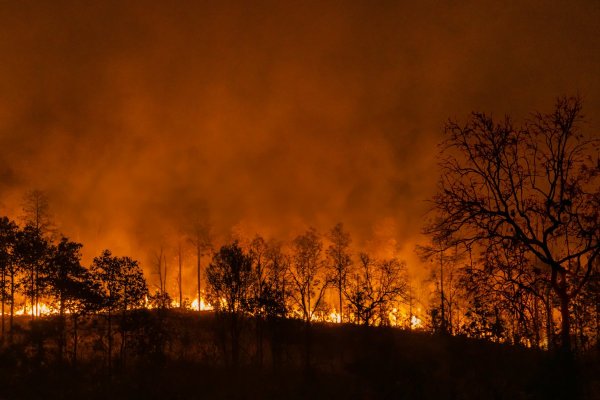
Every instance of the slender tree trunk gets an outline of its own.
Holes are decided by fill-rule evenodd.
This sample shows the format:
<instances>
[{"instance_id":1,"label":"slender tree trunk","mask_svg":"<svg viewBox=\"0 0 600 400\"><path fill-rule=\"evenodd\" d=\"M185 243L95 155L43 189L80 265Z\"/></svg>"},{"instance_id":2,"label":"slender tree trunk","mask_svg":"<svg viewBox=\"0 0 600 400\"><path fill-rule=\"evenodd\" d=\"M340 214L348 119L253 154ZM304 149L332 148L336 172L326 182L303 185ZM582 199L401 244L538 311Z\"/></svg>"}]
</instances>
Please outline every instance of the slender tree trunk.
<instances>
[{"instance_id":1,"label":"slender tree trunk","mask_svg":"<svg viewBox=\"0 0 600 400\"><path fill-rule=\"evenodd\" d=\"M561 321L561 350L566 354L570 354L572 351L571 334L570 336L571 329L569 307L570 303L570 299L568 295L564 294L560 294L559 297L560 301Z\"/></svg>"},{"instance_id":2,"label":"slender tree trunk","mask_svg":"<svg viewBox=\"0 0 600 400\"><path fill-rule=\"evenodd\" d=\"M1 287L0 285L1 294L0 292L1 298L1 330L2 342L4 342L5 330L5 298L6 290L5 292L6 286L6 272L4 266L1 273Z\"/></svg>"},{"instance_id":3,"label":"slender tree trunk","mask_svg":"<svg viewBox=\"0 0 600 400\"><path fill-rule=\"evenodd\" d=\"M308 300L307 317L309 323L310 323L312 319L312 312L311 297L311 293L310 291L311 287L311 283L310 280L307 286L307 302Z\"/></svg>"},{"instance_id":4,"label":"slender tree trunk","mask_svg":"<svg viewBox=\"0 0 600 400\"><path fill-rule=\"evenodd\" d=\"M343 284L341 276L338 282L338 287L339 307L339 317L340 315L339 322L342 323L343 323L344 320L343 315L343 301L342 296Z\"/></svg>"},{"instance_id":5,"label":"slender tree trunk","mask_svg":"<svg viewBox=\"0 0 600 400\"><path fill-rule=\"evenodd\" d=\"M9 327L10 331L9 336L9 342L12 346L13 341L13 337L14 315L14 303L16 287L15 286L15 276L14 271L11 271L11 284L10 305L10 314Z\"/></svg>"},{"instance_id":6,"label":"slender tree trunk","mask_svg":"<svg viewBox=\"0 0 600 400\"><path fill-rule=\"evenodd\" d=\"M125 327L127 314L128 301L127 303L128 285L124 285L123 307L121 315L120 332L121 339L120 350L120 356L121 366L124 367L126 360L126 335L127 333ZM165 282L166 280L166 274L165 275ZM165 266L166 264L166 258L165 260ZM166 273L166 268L164 272Z\"/></svg>"},{"instance_id":7,"label":"slender tree trunk","mask_svg":"<svg viewBox=\"0 0 600 400\"><path fill-rule=\"evenodd\" d=\"M162 296L164 293L164 288L162 271L163 271L162 267L163 257L163 250L161 246L160 253L158 259L158 268L160 295Z\"/></svg>"},{"instance_id":8,"label":"slender tree trunk","mask_svg":"<svg viewBox=\"0 0 600 400\"><path fill-rule=\"evenodd\" d=\"M62 295L60 299L59 310L59 346L58 353L59 365L62 365L63 362L64 350L66 346L66 328L64 308L64 299Z\"/></svg>"},{"instance_id":9,"label":"slender tree trunk","mask_svg":"<svg viewBox=\"0 0 600 400\"><path fill-rule=\"evenodd\" d=\"M36 317L40 317L39 306L39 281L40 283L39 276L39 267L40 266L36 265L35 272L35 311Z\"/></svg>"},{"instance_id":10,"label":"slender tree trunk","mask_svg":"<svg viewBox=\"0 0 600 400\"><path fill-rule=\"evenodd\" d=\"M111 307L109 307L108 310L108 366L109 376L112 375L112 344L113 346L112 339L112 318Z\"/></svg>"},{"instance_id":11,"label":"slender tree trunk","mask_svg":"<svg viewBox=\"0 0 600 400\"><path fill-rule=\"evenodd\" d=\"M310 371L312 354L312 336L311 321L307 320L305 324L305 368L307 372Z\"/></svg>"},{"instance_id":12,"label":"slender tree trunk","mask_svg":"<svg viewBox=\"0 0 600 400\"><path fill-rule=\"evenodd\" d=\"M35 272L35 267L32 263L31 268L31 318L32 322L35 318L34 306L35 302L35 288L34 284Z\"/></svg>"},{"instance_id":13,"label":"slender tree trunk","mask_svg":"<svg viewBox=\"0 0 600 400\"><path fill-rule=\"evenodd\" d=\"M533 300L534 302L534 322L533 326L534 332L535 347L539 348L540 346L540 332L541 328L539 308L539 299L535 296Z\"/></svg>"},{"instance_id":14,"label":"slender tree trunk","mask_svg":"<svg viewBox=\"0 0 600 400\"><path fill-rule=\"evenodd\" d=\"M78 342L78 315L75 313L72 314L73 322L73 353L72 351L73 366L77 366L77 362Z\"/></svg>"},{"instance_id":15,"label":"slender tree trunk","mask_svg":"<svg viewBox=\"0 0 600 400\"><path fill-rule=\"evenodd\" d=\"M444 289L443 258L443 254L444 253L440 252L440 295L441 317L441 332L446 334L447 329L446 325L445 306Z\"/></svg>"},{"instance_id":16,"label":"slender tree trunk","mask_svg":"<svg viewBox=\"0 0 600 400\"><path fill-rule=\"evenodd\" d=\"M167 275L167 264L166 255L163 255L164 266L164 270L163 289L163 294L166 301L167 287L167 280L168 282ZM171 306L165 304L166 307Z\"/></svg>"},{"instance_id":17,"label":"slender tree trunk","mask_svg":"<svg viewBox=\"0 0 600 400\"><path fill-rule=\"evenodd\" d=\"M179 299L179 308L183 308L182 291L182 259L181 244L179 244L178 249L178 262L179 266L178 275L178 279Z\"/></svg>"},{"instance_id":18,"label":"slender tree trunk","mask_svg":"<svg viewBox=\"0 0 600 400\"><path fill-rule=\"evenodd\" d=\"M119 356L121 364L120 363L121 368L125 366L126 360L126 337L127 333L125 329L125 310L121 318L120 335L121 339L120 348L120 356Z\"/></svg>"},{"instance_id":19,"label":"slender tree trunk","mask_svg":"<svg viewBox=\"0 0 600 400\"><path fill-rule=\"evenodd\" d=\"M546 316L545 326L547 343L547 351L554 351L554 331L553 308L553 291L549 285L546 290L544 301L545 312Z\"/></svg>"},{"instance_id":20,"label":"slender tree trunk","mask_svg":"<svg viewBox=\"0 0 600 400\"><path fill-rule=\"evenodd\" d=\"M201 246L199 241L200 239L198 236L197 251L197 289L198 307L198 311L201 311Z\"/></svg>"},{"instance_id":21,"label":"slender tree trunk","mask_svg":"<svg viewBox=\"0 0 600 400\"><path fill-rule=\"evenodd\" d=\"M237 369L239 362L239 347L240 345L239 340L239 336L238 317L237 312L230 313L231 319L231 329L230 333L231 339L232 364L233 367Z\"/></svg>"}]
</instances>

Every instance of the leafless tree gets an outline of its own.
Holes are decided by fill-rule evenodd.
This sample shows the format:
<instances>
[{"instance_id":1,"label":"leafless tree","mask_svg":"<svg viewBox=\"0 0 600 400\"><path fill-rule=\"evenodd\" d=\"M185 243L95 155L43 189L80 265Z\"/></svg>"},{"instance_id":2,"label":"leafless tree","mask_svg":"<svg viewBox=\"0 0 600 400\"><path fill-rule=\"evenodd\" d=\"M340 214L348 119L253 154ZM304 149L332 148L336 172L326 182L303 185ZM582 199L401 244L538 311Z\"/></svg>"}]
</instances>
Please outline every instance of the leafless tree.
<instances>
[{"instance_id":1,"label":"leafless tree","mask_svg":"<svg viewBox=\"0 0 600 400\"><path fill-rule=\"evenodd\" d=\"M55 232L55 227L50 208L50 203L47 193L38 189L30 190L24 195L22 203L22 209L23 213L21 217L23 221L24 225L30 225L40 232L41 235L51 239Z\"/></svg>"},{"instance_id":2,"label":"leafless tree","mask_svg":"<svg viewBox=\"0 0 600 400\"><path fill-rule=\"evenodd\" d=\"M406 264L394 258L377 261L365 253L360 253L360 263L357 269L349 280L345 292L345 296L348 301L348 308L357 324L372 325L377 318L380 325L387 325L389 312L392 305L396 303L407 299L408 291L408 283L406 275Z\"/></svg>"},{"instance_id":3,"label":"leafless tree","mask_svg":"<svg viewBox=\"0 0 600 400\"><path fill-rule=\"evenodd\" d=\"M441 242L457 242L484 247L494 246L506 241L513 241L523 245L542 265L549 269L551 287L560 302L562 347L568 354L571 350L571 320L569 308L589 280L594 262L600 256L600 158L598 150L598 138L584 135L582 130L581 98L559 98L552 112L546 114L536 113L521 127L515 127L508 116L498 123L485 113L474 113L465 125L450 121L446 128L446 139L442 145L441 174L438 191L432 202L438 217L426 227L425 232Z\"/></svg>"},{"instance_id":4,"label":"leafless tree","mask_svg":"<svg viewBox=\"0 0 600 400\"><path fill-rule=\"evenodd\" d=\"M313 315L322 304L324 293L329 284L329 279L323 275L323 262L321 255L323 245L322 241L314 228L311 228L304 234L297 237L294 241L293 245L294 249L293 260L290 269L291 280L294 287L291 293L291 297L299 308L303 318L308 325L311 322Z\"/></svg>"},{"instance_id":5,"label":"leafless tree","mask_svg":"<svg viewBox=\"0 0 600 400\"><path fill-rule=\"evenodd\" d=\"M332 271L332 277L338 293L338 311L340 315L340 322L344 322L344 316L343 312L344 306L343 299L343 295L348 274L352 264L352 259L349 251L349 247L351 242L350 234L345 231L342 223L337 223L331 230L328 236L331 243L327 250L327 254L329 258L329 266Z\"/></svg>"},{"instance_id":6,"label":"leafless tree","mask_svg":"<svg viewBox=\"0 0 600 400\"><path fill-rule=\"evenodd\" d=\"M197 261L196 267L197 289L198 309L200 312L200 307L202 296L202 267L201 263L202 257L212 252L211 228L207 218L198 216L192 219L189 231L189 235L190 241L194 247Z\"/></svg>"}]
</instances>

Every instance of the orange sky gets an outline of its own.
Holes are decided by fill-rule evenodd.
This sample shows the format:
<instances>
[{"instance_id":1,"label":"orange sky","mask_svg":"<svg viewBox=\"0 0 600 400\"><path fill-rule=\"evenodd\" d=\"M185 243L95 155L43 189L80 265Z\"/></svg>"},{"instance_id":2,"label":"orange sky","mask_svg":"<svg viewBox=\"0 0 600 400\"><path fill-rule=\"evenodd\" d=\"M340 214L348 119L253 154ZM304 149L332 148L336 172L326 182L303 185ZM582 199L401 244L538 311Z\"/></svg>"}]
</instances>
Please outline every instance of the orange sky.
<instances>
[{"instance_id":1,"label":"orange sky","mask_svg":"<svg viewBox=\"0 0 600 400\"><path fill-rule=\"evenodd\" d=\"M545 2L539 1L491 2L296 2L264 1L254 2L114 1L94 2L66 1L31 1L3 2L0 6L0 199L3 213L16 216L23 191L38 187L48 193L60 231L85 244L86 258L107 247L146 261L162 245L173 249L173 240L197 210L207 210L219 241L225 240L231 231L290 239L311 225L323 232L341 220L352 232L355 243L374 248L394 246L416 274L420 269L413 253L437 176L435 147L447 117L465 118L473 109L522 118L535 109L548 110L558 95L581 93L590 130L600 128L600 5L597 1Z\"/></svg>"}]
</instances>

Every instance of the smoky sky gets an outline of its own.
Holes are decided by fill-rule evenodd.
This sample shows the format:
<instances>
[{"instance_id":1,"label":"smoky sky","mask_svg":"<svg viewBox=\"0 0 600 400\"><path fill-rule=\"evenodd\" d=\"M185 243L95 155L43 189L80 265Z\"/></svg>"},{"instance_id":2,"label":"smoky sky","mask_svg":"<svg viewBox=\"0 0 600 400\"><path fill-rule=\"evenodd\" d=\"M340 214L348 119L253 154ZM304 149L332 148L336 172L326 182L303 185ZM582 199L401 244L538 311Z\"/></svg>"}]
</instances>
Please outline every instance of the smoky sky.
<instances>
[{"instance_id":1,"label":"smoky sky","mask_svg":"<svg viewBox=\"0 0 600 400\"><path fill-rule=\"evenodd\" d=\"M54 217L63 233L84 243L88 257L106 247L143 259L184 235L186 223L195 215L207 213L217 237L224 241L232 232L290 238L312 225L323 232L340 220L352 231L355 243L367 246L394 246L409 260L437 181L436 150L447 118L465 119L474 109L524 119L532 110L550 110L557 96L581 94L589 130L597 133L600 126L600 3L596 1L435 2L267 1L252 2L190 1L16 1L0 3L0 199L5 214L19 215L19 202L25 190L40 188L49 194Z\"/></svg>"}]
</instances>

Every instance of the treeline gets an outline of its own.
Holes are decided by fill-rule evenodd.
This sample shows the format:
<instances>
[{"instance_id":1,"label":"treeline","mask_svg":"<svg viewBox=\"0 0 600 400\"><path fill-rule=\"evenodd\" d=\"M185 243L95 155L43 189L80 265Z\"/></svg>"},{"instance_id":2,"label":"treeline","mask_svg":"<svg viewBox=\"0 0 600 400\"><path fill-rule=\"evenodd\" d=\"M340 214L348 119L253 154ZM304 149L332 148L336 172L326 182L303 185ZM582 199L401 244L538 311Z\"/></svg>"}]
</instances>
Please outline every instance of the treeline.
<instances>
[{"instance_id":1,"label":"treeline","mask_svg":"<svg viewBox=\"0 0 600 400\"><path fill-rule=\"evenodd\" d=\"M201 271L207 290L200 290L200 278L198 284L199 302L209 303L216 313L222 339L222 353L227 362L238 364L242 330L248 327L246 320L254 321L257 358L262 361L265 326L279 320L291 318L303 321L308 329L314 321L325 321L384 326L395 325L410 326L410 315L405 322L398 319L399 309L410 301L408 278L405 263L396 258L380 259L361 253L356 266L350 249L351 239L342 224L338 224L323 237L314 229L309 229L286 247L281 242L265 240L258 236L243 245L237 241L224 245L213 254L210 264ZM161 255L158 265L160 283L157 290L151 293L138 262L128 257L116 257L107 249L86 268L81 263L81 245L64 237L58 239L46 217L45 194L36 192L34 211L21 227L7 217L0 218L0 278L2 321L2 342L9 346L23 344L23 338L32 333L50 319L54 324L45 334L54 340L53 347L59 360L77 363L81 354L90 354L88 345L101 350L105 364L110 370L115 359L124 364L127 357L129 339L148 327L141 326L139 310L176 308L189 310L190 302L174 302L166 288L166 271L162 270ZM42 339L36 351L42 353L45 345ZM181 270L178 277L181 297ZM81 326L86 326L85 335L81 335ZM26 320L31 321L28 332Z\"/></svg>"},{"instance_id":2,"label":"treeline","mask_svg":"<svg viewBox=\"0 0 600 400\"><path fill-rule=\"evenodd\" d=\"M215 312L222 358L237 365L243 352L247 355L248 321L252 321L255 343L253 356L261 363L267 327L274 347L280 340L275 321L290 319L302 322L307 335L305 361L310 363L310 327L315 320L371 326L401 326L544 349L583 352L600 348L600 168L599 139L586 137L581 131L581 99L560 98L551 114L535 114L523 127L515 128L509 118L497 123L485 114L475 113L465 125L449 122L440 158L441 175L439 189L433 200L435 215L424 228L432 243L417 249L424 260L429 261L430 275L425 291L415 291L417 281L408 279L406 264L395 257L377 258L356 249L342 223L322 234L311 228L288 243L261 238L238 239L213 250L207 224L195 223L189 238L196 249L197 310L206 301ZM0 227L0 283L2 307L2 341L13 344L17 298L26 303L31 320L36 321L43 299L58 314L58 355L61 360L68 341L72 360L77 360L79 319L95 321L97 335L87 345L101 349L109 366L116 355L122 364L127 359L128 340L147 327L131 322L138 309L190 308L183 296L182 252L179 246L178 302L173 301L167 287L166 259L162 251L157 257L158 290L151 294L138 263L127 257L116 257L106 250L85 269L81 264L81 245L65 238L57 239L50 222L45 195L33 191L26 200L23 227L4 217ZM207 254L212 261L204 268L200 262ZM426 311L415 312L415 305Z\"/></svg>"},{"instance_id":3,"label":"treeline","mask_svg":"<svg viewBox=\"0 0 600 400\"><path fill-rule=\"evenodd\" d=\"M503 246L495 246L488 249L465 249L458 246L445 247L435 246L426 246L419 248L420 255L429 262L431 282L433 286L429 299L429 325L435 332L485 339L496 342L553 350L561 347L561 321L560 302L551 286L551 272L531 258L523 248L508 243ZM572 322L571 339L573 350L580 353L600 348L600 281L599 266L596 265L587 284L577 298L570 303L568 312Z\"/></svg>"},{"instance_id":4,"label":"treeline","mask_svg":"<svg viewBox=\"0 0 600 400\"><path fill-rule=\"evenodd\" d=\"M82 317L92 314L100 315L107 320L108 354L112 354L113 322L118 313L124 319L128 310L142 307L146 304L148 291L143 273L137 262L128 257L116 257L108 249L93 260L92 264L88 269L81 265L81 245L64 237L57 241L52 240L38 227L28 223L22 228L5 216L0 221L0 290L2 317L2 342L11 346L16 343L15 335L22 335L23 325L15 326L15 317L20 314L22 319L27 318L34 322L49 311L56 315L57 323L53 328L56 332L58 360L64 360L68 332L71 345L69 351L72 362L77 362L79 332L78 327ZM15 307L19 299L25 305L18 313ZM119 331L123 350L125 344L124 330ZM51 309L41 311L42 306ZM67 333L67 319L70 324Z\"/></svg>"}]
</instances>

